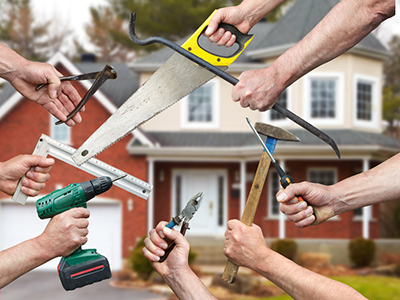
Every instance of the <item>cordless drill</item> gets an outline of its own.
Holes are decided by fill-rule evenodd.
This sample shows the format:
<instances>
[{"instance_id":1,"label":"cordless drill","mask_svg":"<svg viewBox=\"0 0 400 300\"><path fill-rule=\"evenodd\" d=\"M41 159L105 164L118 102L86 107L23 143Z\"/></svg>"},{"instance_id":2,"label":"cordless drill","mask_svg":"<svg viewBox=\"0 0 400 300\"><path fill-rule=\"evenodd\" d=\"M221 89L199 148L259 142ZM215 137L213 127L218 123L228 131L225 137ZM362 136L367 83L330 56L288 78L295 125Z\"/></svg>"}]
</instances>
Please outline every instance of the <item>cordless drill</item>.
<instances>
[{"instance_id":1,"label":"cordless drill","mask_svg":"<svg viewBox=\"0 0 400 300\"><path fill-rule=\"evenodd\" d=\"M103 193L110 189L113 184L113 182L126 176L124 175L111 180L109 176L104 176L80 183L73 183L64 188L54 191L50 194L36 201L37 212L40 219L51 218L56 215L75 207L87 207L86 202L98 195ZM70 290L107 279L111 277L111 270L107 258L99 254L96 249L83 249L80 247L68 257L62 257L58 266L58 272L62 285L66 291Z\"/></svg>"}]
</instances>

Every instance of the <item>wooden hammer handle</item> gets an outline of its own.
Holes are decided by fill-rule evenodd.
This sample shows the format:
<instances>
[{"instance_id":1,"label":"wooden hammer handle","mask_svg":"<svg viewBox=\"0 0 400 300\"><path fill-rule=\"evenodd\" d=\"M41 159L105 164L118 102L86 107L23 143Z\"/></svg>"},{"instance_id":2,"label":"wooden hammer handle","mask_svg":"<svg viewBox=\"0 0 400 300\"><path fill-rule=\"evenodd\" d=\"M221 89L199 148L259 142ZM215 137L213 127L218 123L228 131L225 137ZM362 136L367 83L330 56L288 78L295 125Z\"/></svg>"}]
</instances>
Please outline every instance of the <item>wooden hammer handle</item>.
<instances>
[{"instance_id":1,"label":"wooden hammer handle","mask_svg":"<svg viewBox=\"0 0 400 300\"><path fill-rule=\"evenodd\" d=\"M264 151L259 162L253 183L241 218L241 222L248 226L252 225L257 208L268 172L271 160L266 152ZM229 283L234 283L238 270L239 266L228 260L222 276L223 280Z\"/></svg>"}]
</instances>

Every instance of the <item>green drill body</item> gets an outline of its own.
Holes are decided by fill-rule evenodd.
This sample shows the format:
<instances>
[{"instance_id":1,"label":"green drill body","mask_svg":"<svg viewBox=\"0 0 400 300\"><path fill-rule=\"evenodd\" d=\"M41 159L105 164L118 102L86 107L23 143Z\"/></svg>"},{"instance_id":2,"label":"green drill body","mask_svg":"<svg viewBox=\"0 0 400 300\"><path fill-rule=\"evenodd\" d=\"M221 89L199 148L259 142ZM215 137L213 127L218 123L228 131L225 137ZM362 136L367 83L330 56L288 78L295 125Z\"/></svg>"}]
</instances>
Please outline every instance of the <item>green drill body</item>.
<instances>
[{"instance_id":1,"label":"green drill body","mask_svg":"<svg viewBox=\"0 0 400 300\"><path fill-rule=\"evenodd\" d=\"M73 183L64 188L54 191L41 199L37 200L36 205L37 212L40 219L44 219L51 218L56 215L76 207L82 207L87 208L86 202L98 195L110 189L114 181L120 178L111 180L111 177L103 176L92 180L79 183ZM68 257L62 257L58 269L59 276L62 284L65 290L70 290L100 281L111 277L111 272L107 258L99 254L96 249L83 249L80 247Z\"/></svg>"}]
</instances>

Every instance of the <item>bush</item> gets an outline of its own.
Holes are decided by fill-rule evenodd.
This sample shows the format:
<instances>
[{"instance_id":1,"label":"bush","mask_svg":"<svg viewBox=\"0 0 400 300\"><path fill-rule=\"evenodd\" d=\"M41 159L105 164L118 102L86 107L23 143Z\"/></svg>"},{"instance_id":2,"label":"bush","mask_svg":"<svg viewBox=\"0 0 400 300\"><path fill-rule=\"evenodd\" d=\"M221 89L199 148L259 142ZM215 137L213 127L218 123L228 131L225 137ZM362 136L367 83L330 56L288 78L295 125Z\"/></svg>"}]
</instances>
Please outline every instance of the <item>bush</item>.
<instances>
[{"instance_id":1,"label":"bush","mask_svg":"<svg viewBox=\"0 0 400 300\"><path fill-rule=\"evenodd\" d=\"M154 269L150 263L147 258L145 258L142 252L142 248L145 247L144 242L145 237L142 237L137 243L135 247L132 251L129 258L129 262L132 269L133 270L137 273L139 278L143 280L148 280L150 276ZM197 253L190 250L189 253L188 262L190 266L196 258L197 257Z\"/></svg>"},{"instance_id":2,"label":"bush","mask_svg":"<svg viewBox=\"0 0 400 300\"><path fill-rule=\"evenodd\" d=\"M289 259L292 260L296 257L298 245L297 244L294 240L290 239L278 239L273 242L271 246L271 249L275 251Z\"/></svg>"},{"instance_id":3,"label":"bush","mask_svg":"<svg viewBox=\"0 0 400 300\"><path fill-rule=\"evenodd\" d=\"M357 238L350 241L348 246L350 259L354 264L357 267L365 267L370 265L374 258L376 246L375 247L375 242L372 240L361 238Z\"/></svg>"},{"instance_id":4,"label":"bush","mask_svg":"<svg viewBox=\"0 0 400 300\"><path fill-rule=\"evenodd\" d=\"M135 247L132 251L129 258L130 265L133 270L137 273L138 277L144 280L147 280L150 276L153 271L153 268L148 260L144 256L142 252L142 248L145 247L144 242L145 237L142 237L137 243Z\"/></svg>"}]
</instances>

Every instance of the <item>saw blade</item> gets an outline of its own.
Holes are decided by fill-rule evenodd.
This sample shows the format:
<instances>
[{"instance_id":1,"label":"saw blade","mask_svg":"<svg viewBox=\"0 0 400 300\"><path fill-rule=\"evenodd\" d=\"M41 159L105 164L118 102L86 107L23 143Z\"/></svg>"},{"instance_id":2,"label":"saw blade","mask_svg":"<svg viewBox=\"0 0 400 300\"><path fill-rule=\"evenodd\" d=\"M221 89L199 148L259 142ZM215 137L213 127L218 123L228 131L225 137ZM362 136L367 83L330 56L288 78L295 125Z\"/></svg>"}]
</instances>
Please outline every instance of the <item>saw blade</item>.
<instances>
[{"instance_id":1,"label":"saw blade","mask_svg":"<svg viewBox=\"0 0 400 300\"><path fill-rule=\"evenodd\" d=\"M81 165L88 160L101 152L128 134L133 130L175 103L214 77L214 74L201 67L176 52L129 98L125 102L122 106L101 125L75 152L71 157L77 165ZM227 69L227 67L221 67L221 69Z\"/></svg>"}]
</instances>

